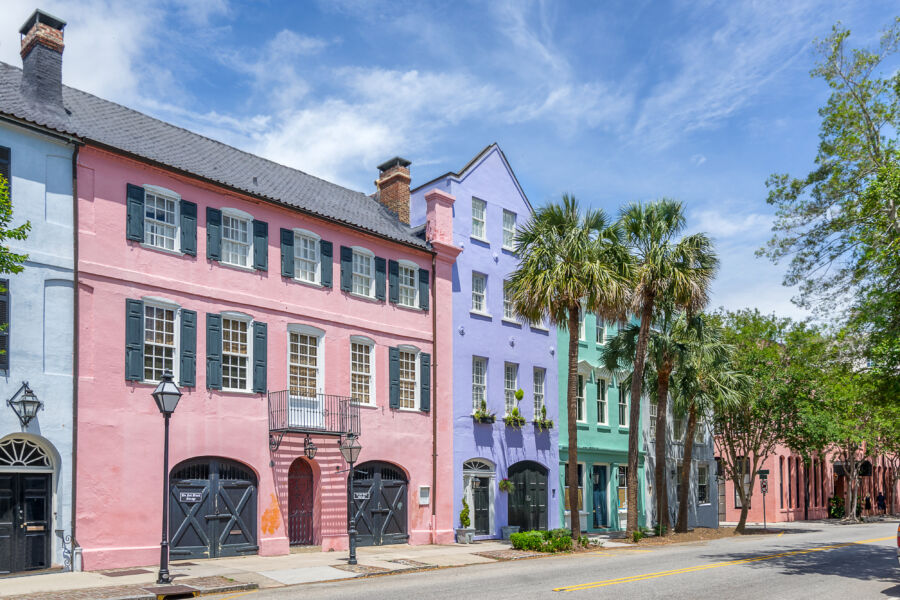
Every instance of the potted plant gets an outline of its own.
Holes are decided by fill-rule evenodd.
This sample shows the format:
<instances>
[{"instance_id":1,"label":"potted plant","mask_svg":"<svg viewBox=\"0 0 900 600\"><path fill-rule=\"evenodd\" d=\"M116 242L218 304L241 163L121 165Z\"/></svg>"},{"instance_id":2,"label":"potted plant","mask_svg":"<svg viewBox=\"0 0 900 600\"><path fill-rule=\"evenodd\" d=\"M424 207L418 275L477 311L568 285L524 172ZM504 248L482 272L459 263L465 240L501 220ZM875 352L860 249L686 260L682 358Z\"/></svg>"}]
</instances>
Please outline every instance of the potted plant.
<instances>
[{"instance_id":1,"label":"potted plant","mask_svg":"<svg viewBox=\"0 0 900 600\"><path fill-rule=\"evenodd\" d=\"M511 493L514 489L514 485L508 478L504 478L499 481L498 486L501 492L507 493Z\"/></svg>"},{"instance_id":2,"label":"potted plant","mask_svg":"<svg viewBox=\"0 0 900 600\"><path fill-rule=\"evenodd\" d=\"M551 419L547 419L546 412L546 406L541 406L541 412L540 417L536 418L533 422L537 428L539 432L553 428L554 423Z\"/></svg>"},{"instance_id":3,"label":"potted plant","mask_svg":"<svg viewBox=\"0 0 900 600\"><path fill-rule=\"evenodd\" d=\"M460 528L456 529L456 539L457 543L466 544L472 543L475 530L470 528L471 522L469 514L469 506L464 496L462 502L463 507L459 514Z\"/></svg>"},{"instance_id":4,"label":"potted plant","mask_svg":"<svg viewBox=\"0 0 900 600\"><path fill-rule=\"evenodd\" d=\"M501 526L502 539L509 540L512 534L519 533L520 529L520 526Z\"/></svg>"},{"instance_id":5,"label":"potted plant","mask_svg":"<svg viewBox=\"0 0 900 600\"><path fill-rule=\"evenodd\" d=\"M496 419L495 414L487 410L486 401L482 399L479 409L475 410L473 414L473 420L477 423L494 423Z\"/></svg>"},{"instance_id":6,"label":"potted plant","mask_svg":"<svg viewBox=\"0 0 900 600\"><path fill-rule=\"evenodd\" d=\"M506 425L514 428L519 429L526 423L526 419L520 414L518 407L513 407L509 414L503 418Z\"/></svg>"}]
</instances>

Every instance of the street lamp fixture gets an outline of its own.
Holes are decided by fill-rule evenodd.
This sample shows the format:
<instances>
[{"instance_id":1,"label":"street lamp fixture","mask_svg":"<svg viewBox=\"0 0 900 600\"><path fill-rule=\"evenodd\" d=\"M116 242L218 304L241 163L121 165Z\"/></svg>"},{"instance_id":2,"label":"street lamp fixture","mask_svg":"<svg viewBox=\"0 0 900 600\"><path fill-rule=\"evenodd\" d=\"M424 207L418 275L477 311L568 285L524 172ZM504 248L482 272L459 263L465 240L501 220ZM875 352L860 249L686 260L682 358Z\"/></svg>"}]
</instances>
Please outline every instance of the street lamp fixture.
<instances>
[{"instance_id":1,"label":"street lamp fixture","mask_svg":"<svg viewBox=\"0 0 900 600\"><path fill-rule=\"evenodd\" d=\"M350 466L349 473L349 499L350 503L348 535L349 537L349 557L348 564L353 565L357 565L356 550L356 537L357 533L355 519L356 507L354 495L354 464L358 458L362 448L355 434L351 433L345 439L340 442L340 451L343 458Z\"/></svg>"},{"instance_id":2,"label":"street lamp fixture","mask_svg":"<svg viewBox=\"0 0 900 600\"><path fill-rule=\"evenodd\" d=\"M23 382L19 390L6 402L17 416L21 424L23 429L34 419L38 411L43 407L43 403L38 399L30 387L28 382Z\"/></svg>"},{"instance_id":3,"label":"street lamp fixture","mask_svg":"<svg viewBox=\"0 0 900 600\"><path fill-rule=\"evenodd\" d=\"M157 584L167 584L171 583L168 567L169 555L168 528L168 497L169 469L168 464L169 460L169 419L174 412L181 397L182 393L174 382L172 372L166 369L160 382L152 394L159 410L164 418L164 464L162 534L160 562Z\"/></svg>"},{"instance_id":4,"label":"street lamp fixture","mask_svg":"<svg viewBox=\"0 0 900 600\"><path fill-rule=\"evenodd\" d=\"M317 446L312 442L311 438L307 435L304 442L304 454L309 460L313 460L315 458L317 451Z\"/></svg>"}]
</instances>

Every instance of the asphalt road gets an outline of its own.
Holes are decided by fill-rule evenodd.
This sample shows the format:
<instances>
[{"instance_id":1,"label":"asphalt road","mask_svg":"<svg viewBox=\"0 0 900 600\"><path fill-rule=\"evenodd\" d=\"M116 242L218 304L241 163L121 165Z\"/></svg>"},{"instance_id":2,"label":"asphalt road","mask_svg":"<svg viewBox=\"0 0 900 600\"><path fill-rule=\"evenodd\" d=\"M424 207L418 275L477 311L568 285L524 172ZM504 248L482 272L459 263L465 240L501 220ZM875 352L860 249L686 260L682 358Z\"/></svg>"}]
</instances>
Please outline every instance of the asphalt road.
<instances>
[{"instance_id":1,"label":"asphalt road","mask_svg":"<svg viewBox=\"0 0 900 600\"><path fill-rule=\"evenodd\" d=\"M900 598L900 567L897 560L896 521L862 525L806 524L779 535L754 535L707 542L638 549L606 550L588 554L558 556L299 586L220 596L219 600L343 599L358 598L366 600L488 598L492 599L568 598L614 598L618 600L661 598L676 599L715 598L719 600L744 599L838 599L843 600Z\"/></svg>"}]
</instances>

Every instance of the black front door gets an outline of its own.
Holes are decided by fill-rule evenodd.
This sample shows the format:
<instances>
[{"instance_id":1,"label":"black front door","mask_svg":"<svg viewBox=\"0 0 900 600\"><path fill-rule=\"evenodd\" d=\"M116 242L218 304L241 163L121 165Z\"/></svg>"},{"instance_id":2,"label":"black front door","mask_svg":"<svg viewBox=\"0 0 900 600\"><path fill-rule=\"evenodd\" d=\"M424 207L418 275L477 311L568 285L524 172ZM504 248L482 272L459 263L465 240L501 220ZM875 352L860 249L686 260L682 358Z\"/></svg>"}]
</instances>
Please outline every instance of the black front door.
<instances>
[{"instance_id":1,"label":"black front door","mask_svg":"<svg viewBox=\"0 0 900 600\"><path fill-rule=\"evenodd\" d=\"M372 462L363 464L355 468L352 491L348 505L355 513L358 544L362 546L406 543L408 539L407 524L407 484L406 477L400 469L388 463Z\"/></svg>"},{"instance_id":2,"label":"black front door","mask_svg":"<svg viewBox=\"0 0 900 600\"><path fill-rule=\"evenodd\" d=\"M474 518L473 523L477 535L488 535L492 533L490 530L490 497L491 481L489 477L472 477L472 484L473 508Z\"/></svg>"},{"instance_id":3,"label":"black front door","mask_svg":"<svg viewBox=\"0 0 900 600\"><path fill-rule=\"evenodd\" d=\"M289 513L288 518L289 540L291 545L310 545L314 543L313 516L314 500L313 475L309 464L302 458L298 458L292 464L289 470L288 481L288 495Z\"/></svg>"},{"instance_id":4,"label":"black front door","mask_svg":"<svg viewBox=\"0 0 900 600\"><path fill-rule=\"evenodd\" d=\"M529 461L523 461L509 467L508 476L513 485L513 490L508 494L508 521L510 526L519 526L520 531L539 530L547 530L547 482L548 470L540 464Z\"/></svg>"},{"instance_id":5,"label":"black front door","mask_svg":"<svg viewBox=\"0 0 900 600\"><path fill-rule=\"evenodd\" d=\"M185 461L172 470L170 481L170 553L173 558L212 558L256 553L258 549L256 527L257 501L257 489L255 476L250 469L236 462L213 458L201 458Z\"/></svg>"},{"instance_id":6,"label":"black front door","mask_svg":"<svg viewBox=\"0 0 900 600\"><path fill-rule=\"evenodd\" d=\"M1 473L0 478L0 574L46 568L50 567L50 497L51 477L50 473Z\"/></svg>"}]
</instances>

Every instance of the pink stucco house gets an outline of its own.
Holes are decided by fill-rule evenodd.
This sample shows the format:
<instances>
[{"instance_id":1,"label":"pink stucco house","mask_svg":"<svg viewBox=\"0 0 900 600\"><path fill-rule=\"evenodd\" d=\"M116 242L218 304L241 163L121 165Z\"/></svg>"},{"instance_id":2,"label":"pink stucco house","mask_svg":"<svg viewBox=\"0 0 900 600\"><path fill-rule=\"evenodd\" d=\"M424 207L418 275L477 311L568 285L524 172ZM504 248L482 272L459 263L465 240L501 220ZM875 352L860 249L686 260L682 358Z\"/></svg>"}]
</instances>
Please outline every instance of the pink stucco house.
<instances>
[{"instance_id":1,"label":"pink stucco house","mask_svg":"<svg viewBox=\"0 0 900 600\"><path fill-rule=\"evenodd\" d=\"M452 245L452 197L438 190L429 194L425 227L409 227L409 162L398 158L381 165L375 195L351 191L70 88L62 88L68 116L50 125L82 141L77 157L77 513L74 536L86 570L148 564L158 560L162 503L163 421L150 394L165 370L171 370L184 395L171 421L169 527L172 559L252 554L285 554L292 544L319 546L324 550L347 548L348 472L337 447L342 436L356 432L363 447L355 473L353 506L362 544L445 543L452 540L450 477L452 372L451 270L459 250Z\"/></svg>"}]
</instances>

